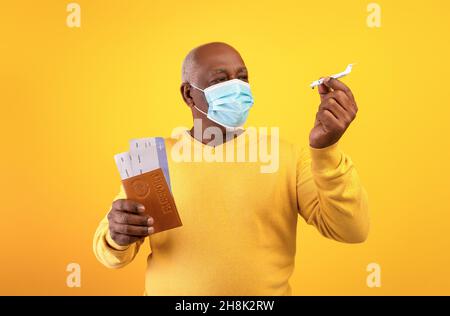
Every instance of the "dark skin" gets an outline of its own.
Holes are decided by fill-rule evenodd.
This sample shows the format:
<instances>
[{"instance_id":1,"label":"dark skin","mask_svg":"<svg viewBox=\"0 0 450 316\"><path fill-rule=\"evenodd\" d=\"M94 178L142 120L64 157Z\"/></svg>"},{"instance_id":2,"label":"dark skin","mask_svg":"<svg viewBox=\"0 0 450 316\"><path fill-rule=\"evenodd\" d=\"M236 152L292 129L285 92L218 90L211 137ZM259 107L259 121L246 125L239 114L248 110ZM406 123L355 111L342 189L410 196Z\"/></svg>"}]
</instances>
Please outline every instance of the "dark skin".
<instances>
[{"instance_id":1,"label":"dark skin","mask_svg":"<svg viewBox=\"0 0 450 316\"><path fill-rule=\"evenodd\" d=\"M154 222L153 218L145 214L145 208L143 205L128 199L120 199L113 202L111 210L108 214L109 228L111 238L120 246L127 246L150 235L154 232L154 228L152 226Z\"/></svg>"},{"instance_id":2,"label":"dark skin","mask_svg":"<svg viewBox=\"0 0 450 316\"><path fill-rule=\"evenodd\" d=\"M355 99L351 90L342 82L336 79L326 77L323 84L319 86L320 104L317 112L314 126L310 132L309 141L311 147L316 148L324 148L335 144L342 136L356 116L358 109Z\"/></svg>"},{"instance_id":3,"label":"dark skin","mask_svg":"<svg viewBox=\"0 0 450 316\"><path fill-rule=\"evenodd\" d=\"M208 119L206 115L197 110L194 106L207 113L208 109L208 105L203 92L194 88L189 84L192 83L202 89L204 89L218 83L234 79L239 79L248 82L248 71L243 60L240 55L235 49L228 45L223 43L210 43L198 48L193 52L194 58L195 69L190 76L190 80L183 82L180 88L181 94L186 104L191 110L193 118L202 120L202 127L201 136L206 128L213 126L221 128L225 140L226 132L224 127ZM206 144L211 140L203 137L200 141ZM190 132L193 137L195 137L193 126Z\"/></svg>"},{"instance_id":4,"label":"dark skin","mask_svg":"<svg viewBox=\"0 0 450 316\"><path fill-rule=\"evenodd\" d=\"M238 79L248 82L248 71L243 60L238 52L229 45L222 43L211 43L196 48L193 52L193 61L192 73L189 73L189 80L185 80L180 88L183 99L192 112L193 119L202 119L202 127L201 136L206 128L211 126L220 127L226 140L226 130L220 125L208 119L205 114L198 111L194 106L207 113L208 105L203 92L193 88L190 84L191 83L202 89L218 83L234 79ZM342 136L356 116L358 109L355 99L350 89L341 81L327 77L318 89L320 101L314 124L309 136L309 143L312 148L324 148L335 144ZM122 246L129 245L152 234L154 230L153 226L154 219L144 214L145 210L143 205L130 200L123 199L114 201L112 208L108 215L110 235L116 243ZM212 140L202 138L201 141L206 144ZM195 137L193 126L190 134Z\"/></svg>"}]
</instances>

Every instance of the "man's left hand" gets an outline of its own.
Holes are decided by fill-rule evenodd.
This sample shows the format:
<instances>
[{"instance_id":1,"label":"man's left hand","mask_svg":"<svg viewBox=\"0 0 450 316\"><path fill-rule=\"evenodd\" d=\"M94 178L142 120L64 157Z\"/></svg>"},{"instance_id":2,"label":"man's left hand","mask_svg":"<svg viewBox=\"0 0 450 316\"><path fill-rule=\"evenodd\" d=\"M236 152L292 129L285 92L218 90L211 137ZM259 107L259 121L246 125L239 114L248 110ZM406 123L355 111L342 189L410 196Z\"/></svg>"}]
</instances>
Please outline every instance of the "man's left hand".
<instances>
[{"instance_id":1,"label":"man's left hand","mask_svg":"<svg viewBox=\"0 0 450 316\"><path fill-rule=\"evenodd\" d=\"M309 139L311 148L324 148L334 144L339 140L355 117L358 110L354 97L350 89L343 83L336 79L327 77L318 89L321 101L316 117L315 124L312 130L311 130Z\"/></svg>"}]
</instances>

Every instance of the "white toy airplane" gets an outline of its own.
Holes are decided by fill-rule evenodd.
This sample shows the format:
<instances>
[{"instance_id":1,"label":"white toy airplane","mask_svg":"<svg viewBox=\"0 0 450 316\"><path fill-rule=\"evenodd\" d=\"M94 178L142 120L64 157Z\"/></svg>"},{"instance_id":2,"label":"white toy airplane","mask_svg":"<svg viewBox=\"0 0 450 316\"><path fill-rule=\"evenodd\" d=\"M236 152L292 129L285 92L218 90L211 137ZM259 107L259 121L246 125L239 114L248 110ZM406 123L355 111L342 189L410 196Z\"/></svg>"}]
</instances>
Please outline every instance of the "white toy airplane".
<instances>
[{"instance_id":1,"label":"white toy airplane","mask_svg":"<svg viewBox=\"0 0 450 316\"><path fill-rule=\"evenodd\" d=\"M349 64L345 70L346 71L330 76L331 78L338 79L343 77L349 74L352 70L352 67L356 64ZM313 89L315 89L313 88L322 84L324 79L323 78L318 80L317 80L313 82L310 86Z\"/></svg>"}]
</instances>

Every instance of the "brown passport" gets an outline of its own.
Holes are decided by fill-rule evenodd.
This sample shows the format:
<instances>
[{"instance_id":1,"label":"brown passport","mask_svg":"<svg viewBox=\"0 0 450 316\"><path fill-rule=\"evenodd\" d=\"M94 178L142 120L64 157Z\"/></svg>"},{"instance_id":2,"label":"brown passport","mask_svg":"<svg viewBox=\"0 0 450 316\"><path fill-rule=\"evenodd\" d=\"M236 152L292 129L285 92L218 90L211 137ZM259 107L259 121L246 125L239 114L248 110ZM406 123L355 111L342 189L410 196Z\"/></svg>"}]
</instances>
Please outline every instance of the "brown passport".
<instances>
[{"instance_id":1,"label":"brown passport","mask_svg":"<svg viewBox=\"0 0 450 316\"><path fill-rule=\"evenodd\" d=\"M182 226L182 223L173 198L165 179L161 168L159 168L148 172L122 180L122 182L127 198L145 205L145 212L154 219L154 225L155 233Z\"/></svg>"}]
</instances>

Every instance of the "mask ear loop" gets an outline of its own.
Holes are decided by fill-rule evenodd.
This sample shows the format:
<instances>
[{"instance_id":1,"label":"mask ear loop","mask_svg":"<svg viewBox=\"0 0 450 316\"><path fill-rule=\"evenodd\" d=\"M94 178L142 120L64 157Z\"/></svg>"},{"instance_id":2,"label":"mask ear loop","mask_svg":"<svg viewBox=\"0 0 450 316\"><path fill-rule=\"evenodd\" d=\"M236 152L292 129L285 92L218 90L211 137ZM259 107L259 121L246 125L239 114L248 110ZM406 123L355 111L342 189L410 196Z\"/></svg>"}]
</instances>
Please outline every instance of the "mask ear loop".
<instances>
[{"instance_id":1,"label":"mask ear loop","mask_svg":"<svg viewBox=\"0 0 450 316\"><path fill-rule=\"evenodd\" d=\"M201 110L197 107L194 105L194 108L198 111L206 116L207 116L207 112L206 114L205 112Z\"/></svg>"},{"instance_id":2,"label":"mask ear loop","mask_svg":"<svg viewBox=\"0 0 450 316\"><path fill-rule=\"evenodd\" d=\"M204 90L189 82L189 85L198 90L202 92L204 92ZM194 108L198 111L203 114L207 117L207 113L206 113L198 108L198 107L194 105Z\"/></svg>"},{"instance_id":3,"label":"mask ear loop","mask_svg":"<svg viewBox=\"0 0 450 316\"><path fill-rule=\"evenodd\" d=\"M198 107L194 105L194 108L198 111L206 116L207 116L207 113L206 113L198 108ZM204 92L204 91L195 85L191 83L188 84L190 85L194 88L200 91Z\"/></svg>"},{"instance_id":4,"label":"mask ear loop","mask_svg":"<svg viewBox=\"0 0 450 316\"><path fill-rule=\"evenodd\" d=\"M205 90L201 89L195 85L191 83L188 84L190 85L194 88L202 92L205 92L203 91Z\"/></svg>"}]
</instances>

